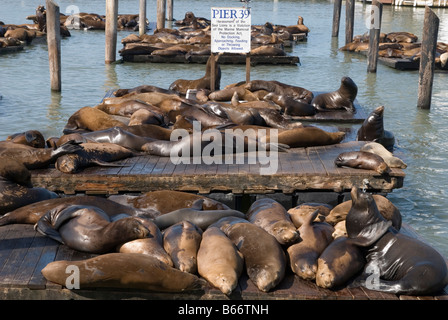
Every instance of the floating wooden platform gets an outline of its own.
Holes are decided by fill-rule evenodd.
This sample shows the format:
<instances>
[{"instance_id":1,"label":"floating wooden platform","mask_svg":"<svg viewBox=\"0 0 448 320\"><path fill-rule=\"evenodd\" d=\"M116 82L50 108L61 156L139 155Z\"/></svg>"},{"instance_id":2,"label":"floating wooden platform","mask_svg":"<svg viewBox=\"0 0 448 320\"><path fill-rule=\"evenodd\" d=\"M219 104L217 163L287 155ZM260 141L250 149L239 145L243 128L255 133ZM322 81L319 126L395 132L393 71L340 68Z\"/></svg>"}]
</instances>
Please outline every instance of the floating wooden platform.
<instances>
[{"instance_id":1,"label":"floating wooden platform","mask_svg":"<svg viewBox=\"0 0 448 320\"><path fill-rule=\"evenodd\" d=\"M383 293L362 288L344 288L337 290L330 290L318 287L314 282L301 279L292 273L288 267L284 280L275 288L266 294L258 290L244 272L240 278L239 285L230 296L226 296L217 289L209 285L200 290L178 293L168 293L129 289L69 289L48 281L42 276L41 271L49 262L60 260L76 261L89 258L95 255L73 250L35 231L32 225L16 225L0 226L0 299L5 300L50 300L86 299L109 300L121 299L180 300L229 300L369 300L402 300L406 299L425 300L448 300L448 287L437 295L429 296L408 296ZM408 232L406 226L403 226L403 232Z\"/></svg>"},{"instance_id":2,"label":"floating wooden platform","mask_svg":"<svg viewBox=\"0 0 448 320\"><path fill-rule=\"evenodd\" d=\"M186 55L182 55L170 56L170 57L146 54L139 54L137 55L122 55L122 60L126 62L139 62L162 63L194 63L205 64L210 55L192 55L186 58ZM259 56L251 55L250 62L251 66L260 65L296 65L300 63L300 60L298 56ZM229 55L221 55L219 58L219 64L246 64L246 55L236 54Z\"/></svg>"},{"instance_id":3,"label":"floating wooden platform","mask_svg":"<svg viewBox=\"0 0 448 320\"><path fill-rule=\"evenodd\" d=\"M114 162L126 165L122 167L89 167L76 174L67 174L53 168L33 170L31 181L35 187L42 187L57 192L68 194L82 193L93 194L115 194L127 192L145 192L165 189L196 192L206 194L213 192L227 192L237 194L262 194L278 192L286 194L291 194L297 191L323 191L340 192L349 191L353 185L361 186L366 178L369 183L367 189L378 192L391 192L394 188L402 188L405 175L402 169L392 169L389 175L380 175L372 170L355 169L342 167L338 168L334 163L335 158L342 152L360 149L364 142L352 141L329 146L290 149L286 152L278 152L278 161L272 156L260 162L256 154L247 153L243 164L238 164L234 158L231 164L209 164L201 163L201 159L190 158L190 164L174 164L169 157L163 157L148 155L133 157L120 161ZM270 167L277 167L277 171L273 174L260 175L260 170Z\"/></svg>"}]
</instances>

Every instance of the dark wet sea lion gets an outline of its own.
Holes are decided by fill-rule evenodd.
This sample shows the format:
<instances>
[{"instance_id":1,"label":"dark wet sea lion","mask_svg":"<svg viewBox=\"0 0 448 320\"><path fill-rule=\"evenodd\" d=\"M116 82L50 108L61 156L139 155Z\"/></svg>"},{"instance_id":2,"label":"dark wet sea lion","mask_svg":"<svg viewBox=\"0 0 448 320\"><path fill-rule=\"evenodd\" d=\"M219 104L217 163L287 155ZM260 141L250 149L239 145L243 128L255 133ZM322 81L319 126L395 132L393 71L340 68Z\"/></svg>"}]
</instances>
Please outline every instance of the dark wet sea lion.
<instances>
[{"instance_id":1,"label":"dark wet sea lion","mask_svg":"<svg viewBox=\"0 0 448 320\"><path fill-rule=\"evenodd\" d=\"M27 145L36 148L44 148L45 146L45 140L41 132L37 130L28 130L26 131L21 133L17 133L9 136L7 137L6 141L10 141L16 143Z\"/></svg>"},{"instance_id":2,"label":"dark wet sea lion","mask_svg":"<svg viewBox=\"0 0 448 320\"><path fill-rule=\"evenodd\" d=\"M121 214L128 214L132 216L142 216L152 218L160 214L149 209L144 211L130 206L123 205L99 196L73 196L44 200L21 207L7 213L0 217L0 225L17 224L34 224L38 222L41 217L49 211L63 205L67 206L76 205L97 206L105 212L111 217Z\"/></svg>"},{"instance_id":3,"label":"dark wet sea lion","mask_svg":"<svg viewBox=\"0 0 448 320\"><path fill-rule=\"evenodd\" d=\"M318 259L318 266L316 274L316 284L321 287L333 289L334 288L339 288L345 284L362 270L366 263L364 255L360 248L350 243L349 239L345 237L339 237L330 243L321 254Z\"/></svg>"},{"instance_id":4,"label":"dark wet sea lion","mask_svg":"<svg viewBox=\"0 0 448 320\"><path fill-rule=\"evenodd\" d=\"M316 109L310 104L306 102L294 99L289 96L283 95L279 95L272 92L268 94L262 99L272 101L278 105L281 106L283 111L285 115L294 116L311 116L316 114Z\"/></svg>"},{"instance_id":5,"label":"dark wet sea lion","mask_svg":"<svg viewBox=\"0 0 448 320\"><path fill-rule=\"evenodd\" d=\"M66 272L68 266L75 266L79 268L79 285L80 289L87 288L94 288L107 287L116 288L135 289L166 292L178 292L201 289L204 281L193 275L168 266L155 258L146 255L135 253L107 253L90 259L75 261L68 261L64 260L51 262L46 267L42 269L42 273L47 280L66 286L68 274Z\"/></svg>"},{"instance_id":6,"label":"dark wet sea lion","mask_svg":"<svg viewBox=\"0 0 448 320\"><path fill-rule=\"evenodd\" d=\"M284 278L286 266L286 257L283 250L280 245L274 237L261 228L249 222L235 222L237 223L225 224L221 229L232 241L237 247L244 257L246 271L248 276L260 291L267 292L276 287Z\"/></svg>"},{"instance_id":7,"label":"dark wet sea lion","mask_svg":"<svg viewBox=\"0 0 448 320\"><path fill-rule=\"evenodd\" d=\"M244 258L229 238L217 227L208 227L203 233L199 249L197 253L197 260L198 274L207 280L211 284L225 294L228 295L237 287L239 279L242 273L244 265Z\"/></svg>"},{"instance_id":8,"label":"dark wet sea lion","mask_svg":"<svg viewBox=\"0 0 448 320\"><path fill-rule=\"evenodd\" d=\"M255 201L250 207L246 215L248 220L249 221L262 228L275 237L278 242L283 245L290 245L298 239L299 235L286 210L281 204L274 200L269 198L263 198Z\"/></svg>"},{"instance_id":9,"label":"dark wet sea lion","mask_svg":"<svg viewBox=\"0 0 448 320\"><path fill-rule=\"evenodd\" d=\"M343 166L362 169L373 170L380 174L389 173L390 169L389 167L382 157L372 153L363 151L350 151L339 154L335 160L335 165L339 167Z\"/></svg>"},{"instance_id":10,"label":"dark wet sea lion","mask_svg":"<svg viewBox=\"0 0 448 320\"><path fill-rule=\"evenodd\" d=\"M294 86L277 81L257 80L253 80L249 82L243 87L253 92L260 90L265 90L269 92L272 92L279 95L285 95L290 96L294 99L299 100L297 99L302 99L306 102L311 102L314 96L312 92L302 87Z\"/></svg>"},{"instance_id":11,"label":"dark wet sea lion","mask_svg":"<svg viewBox=\"0 0 448 320\"><path fill-rule=\"evenodd\" d=\"M367 250L366 258L367 262L363 273L351 286L361 285L370 289L398 294L413 295L423 295L436 294L448 284L448 273L446 261L434 248L419 240L400 233L391 226L391 222L384 219L380 213L371 194L362 191L358 188L353 187L351 193L353 204L346 218L346 225L348 236L351 242Z\"/></svg>"},{"instance_id":12,"label":"dark wet sea lion","mask_svg":"<svg viewBox=\"0 0 448 320\"><path fill-rule=\"evenodd\" d=\"M352 112L356 112L356 110L353 103L356 98L358 90L358 87L350 77L343 77L341 80L341 84L338 90L331 92L319 94L315 96L311 102L311 105L320 112L324 111L345 110Z\"/></svg>"},{"instance_id":13,"label":"dark wet sea lion","mask_svg":"<svg viewBox=\"0 0 448 320\"><path fill-rule=\"evenodd\" d=\"M300 234L300 241L288 247L287 251L289 258L291 268L294 273L300 277L307 280L315 280L317 269L317 262L318 258L323 251L333 240L332 235L334 228L329 224L325 222L314 222L319 212L317 209L312 214L308 216L306 221L301 226L298 230Z\"/></svg>"},{"instance_id":14,"label":"dark wet sea lion","mask_svg":"<svg viewBox=\"0 0 448 320\"><path fill-rule=\"evenodd\" d=\"M185 220L172 225L163 231L163 246L165 250L170 256L175 267L180 270L186 272L193 273L193 274L197 273L197 252L198 252L202 237L202 230L189 221Z\"/></svg>"},{"instance_id":15,"label":"dark wet sea lion","mask_svg":"<svg viewBox=\"0 0 448 320\"><path fill-rule=\"evenodd\" d=\"M357 141L370 141L377 142L383 145L387 150L392 150L395 140L393 133L388 131L384 129L384 106L379 106L369 114L369 116L364 121L360 128L358 129L357 136Z\"/></svg>"},{"instance_id":16,"label":"dark wet sea lion","mask_svg":"<svg viewBox=\"0 0 448 320\"><path fill-rule=\"evenodd\" d=\"M133 240L148 237L149 231L139 220L132 217L128 217L111 222L109 215L99 208L94 206L77 205L67 206L63 205L49 211L39 219L35 227L37 231L76 250L91 253L104 253L109 252L120 244Z\"/></svg>"}]
</instances>

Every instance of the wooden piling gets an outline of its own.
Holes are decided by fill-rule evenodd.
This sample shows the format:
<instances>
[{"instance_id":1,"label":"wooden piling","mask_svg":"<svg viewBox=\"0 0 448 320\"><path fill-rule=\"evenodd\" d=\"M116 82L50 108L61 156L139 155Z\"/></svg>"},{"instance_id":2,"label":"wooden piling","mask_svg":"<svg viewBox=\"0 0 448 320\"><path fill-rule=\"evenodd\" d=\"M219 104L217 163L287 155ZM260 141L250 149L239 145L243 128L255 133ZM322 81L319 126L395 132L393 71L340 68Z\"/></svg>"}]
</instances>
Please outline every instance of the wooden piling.
<instances>
[{"instance_id":1,"label":"wooden piling","mask_svg":"<svg viewBox=\"0 0 448 320\"><path fill-rule=\"evenodd\" d=\"M353 41L354 23L355 4L355 0L346 0L346 25L345 30L346 34L345 35L345 40L346 38L345 44L347 44Z\"/></svg>"},{"instance_id":2,"label":"wooden piling","mask_svg":"<svg viewBox=\"0 0 448 320\"><path fill-rule=\"evenodd\" d=\"M139 34L140 36L145 34L146 32L146 10L147 12L146 5L146 0L140 0L139 7Z\"/></svg>"},{"instance_id":3,"label":"wooden piling","mask_svg":"<svg viewBox=\"0 0 448 320\"><path fill-rule=\"evenodd\" d=\"M49 60L50 80L50 84L51 90L56 91L61 91L61 52L60 29L60 11L59 6L55 4L53 0L46 0L46 16L47 36L48 54Z\"/></svg>"},{"instance_id":4,"label":"wooden piling","mask_svg":"<svg viewBox=\"0 0 448 320\"><path fill-rule=\"evenodd\" d=\"M106 0L106 15L105 36L106 40L105 41L105 63L108 64L115 62L116 58L117 33L118 4L118 0Z\"/></svg>"},{"instance_id":5,"label":"wooden piling","mask_svg":"<svg viewBox=\"0 0 448 320\"><path fill-rule=\"evenodd\" d=\"M249 83L250 81L251 61L250 63L251 59L250 56L250 52L246 53L246 83Z\"/></svg>"},{"instance_id":6,"label":"wooden piling","mask_svg":"<svg viewBox=\"0 0 448 320\"><path fill-rule=\"evenodd\" d=\"M377 0L373 0L372 5L371 13L370 30L370 34L368 54L368 63L367 72L372 73L376 73L377 69L378 56L379 44L381 28L382 14L383 4Z\"/></svg>"},{"instance_id":7,"label":"wooden piling","mask_svg":"<svg viewBox=\"0 0 448 320\"><path fill-rule=\"evenodd\" d=\"M342 0L335 0L334 3L333 19L332 32L332 37L338 37L339 33L340 20L341 12Z\"/></svg>"},{"instance_id":8,"label":"wooden piling","mask_svg":"<svg viewBox=\"0 0 448 320\"><path fill-rule=\"evenodd\" d=\"M425 12L421 50L419 73L418 100L417 107L424 109L430 109L435 63L435 58L439 25L439 19L435 13L426 5Z\"/></svg>"},{"instance_id":9,"label":"wooden piling","mask_svg":"<svg viewBox=\"0 0 448 320\"><path fill-rule=\"evenodd\" d=\"M170 21L174 21L173 12L173 1L175 0L167 0L167 20Z\"/></svg>"},{"instance_id":10,"label":"wooden piling","mask_svg":"<svg viewBox=\"0 0 448 320\"><path fill-rule=\"evenodd\" d=\"M157 0L157 14L156 27L157 29L161 29L165 27L166 11L166 0Z\"/></svg>"}]
</instances>

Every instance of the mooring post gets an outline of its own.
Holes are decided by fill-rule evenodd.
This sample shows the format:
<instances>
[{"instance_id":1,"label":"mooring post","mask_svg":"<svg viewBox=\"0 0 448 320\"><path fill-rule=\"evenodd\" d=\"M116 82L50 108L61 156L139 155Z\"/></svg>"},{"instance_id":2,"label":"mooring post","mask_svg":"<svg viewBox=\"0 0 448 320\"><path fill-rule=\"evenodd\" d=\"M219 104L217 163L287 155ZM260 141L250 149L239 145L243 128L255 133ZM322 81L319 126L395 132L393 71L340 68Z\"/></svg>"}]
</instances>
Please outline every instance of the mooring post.
<instances>
[{"instance_id":1,"label":"mooring post","mask_svg":"<svg viewBox=\"0 0 448 320\"><path fill-rule=\"evenodd\" d=\"M140 36L146 33L146 13L147 9L146 8L146 0L140 0L139 7L139 34Z\"/></svg>"},{"instance_id":2,"label":"mooring post","mask_svg":"<svg viewBox=\"0 0 448 320\"><path fill-rule=\"evenodd\" d=\"M355 0L346 0L346 35L346 39L345 44L347 44L353 41L354 23L355 2Z\"/></svg>"},{"instance_id":3,"label":"mooring post","mask_svg":"<svg viewBox=\"0 0 448 320\"><path fill-rule=\"evenodd\" d=\"M339 33L340 20L341 12L342 0L335 0L334 3L333 19L332 32L332 37L338 37Z\"/></svg>"},{"instance_id":4,"label":"mooring post","mask_svg":"<svg viewBox=\"0 0 448 320\"><path fill-rule=\"evenodd\" d=\"M373 0L372 5L371 11L370 30L370 34L368 54L368 63L367 72L376 73L377 69L378 55L381 26L382 14L383 4L377 0Z\"/></svg>"},{"instance_id":5,"label":"mooring post","mask_svg":"<svg viewBox=\"0 0 448 320\"><path fill-rule=\"evenodd\" d=\"M210 89L212 92L215 91L216 75L217 77L216 70L216 63L217 57L216 53L211 53L210 62ZM207 70L206 71L207 73Z\"/></svg>"},{"instance_id":6,"label":"mooring post","mask_svg":"<svg viewBox=\"0 0 448 320\"><path fill-rule=\"evenodd\" d=\"M118 0L106 0L106 15L105 36L106 40L105 41L105 63L108 64L115 62L116 58L117 33L118 4Z\"/></svg>"},{"instance_id":7,"label":"mooring post","mask_svg":"<svg viewBox=\"0 0 448 320\"><path fill-rule=\"evenodd\" d=\"M167 0L167 20L170 21L174 21L173 12L173 1L175 0Z\"/></svg>"},{"instance_id":8,"label":"mooring post","mask_svg":"<svg viewBox=\"0 0 448 320\"><path fill-rule=\"evenodd\" d=\"M50 84L51 90L56 91L61 91L61 56L60 23L60 11L59 6L55 4L53 0L46 0L46 15L47 37L48 52L49 62L50 80Z\"/></svg>"},{"instance_id":9,"label":"mooring post","mask_svg":"<svg viewBox=\"0 0 448 320\"><path fill-rule=\"evenodd\" d=\"M162 29L165 27L166 11L166 0L157 0L157 15L156 28L158 29Z\"/></svg>"},{"instance_id":10,"label":"mooring post","mask_svg":"<svg viewBox=\"0 0 448 320\"><path fill-rule=\"evenodd\" d=\"M246 83L249 83L250 81L251 64L251 60L250 53L251 52L246 53Z\"/></svg>"},{"instance_id":11,"label":"mooring post","mask_svg":"<svg viewBox=\"0 0 448 320\"><path fill-rule=\"evenodd\" d=\"M421 54L419 70L418 100L417 107L424 109L430 109L435 63L435 57L437 46L437 41L439 25L439 19L435 13L426 5L425 11L421 50Z\"/></svg>"}]
</instances>

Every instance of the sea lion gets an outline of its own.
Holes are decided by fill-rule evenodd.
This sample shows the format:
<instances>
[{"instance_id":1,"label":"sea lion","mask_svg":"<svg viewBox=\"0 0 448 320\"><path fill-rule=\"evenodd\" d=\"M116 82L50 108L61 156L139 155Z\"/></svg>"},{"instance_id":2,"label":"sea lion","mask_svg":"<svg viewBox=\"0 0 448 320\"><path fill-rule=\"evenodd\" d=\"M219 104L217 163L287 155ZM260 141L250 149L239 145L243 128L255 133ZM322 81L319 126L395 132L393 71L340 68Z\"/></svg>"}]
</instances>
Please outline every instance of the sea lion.
<instances>
[{"instance_id":1,"label":"sea lion","mask_svg":"<svg viewBox=\"0 0 448 320\"><path fill-rule=\"evenodd\" d=\"M354 113L356 110L354 104L358 91L358 88L354 81L350 77L342 77L340 86L338 90L332 92L322 93L315 96L311 102L311 105L320 112L328 111L343 110Z\"/></svg>"},{"instance_id":2,"label":"sea lion","mask_svg":"<svg viewBox=\"0 0 448 320\"><path fill-rule=\"evenodd\" d=\"M237 95L237 96L239 100L250 101L255 101L259 99L250 91L246 89L241 85L239 86L232 87L228 88L225 88L211 92L208 96L209 99L215 101L230 101L236 91Z\"/></svg>"},{"instance_id":3,"label":"sea lion","mask_svg":"<svg viewBox=\"0 0 448 320\"><path fill-rule=\"evenodd\" d=\"M31 147L38 148L44 148L45 146L45 140L43 135L40 131L36 130L27 130L27 131L19 133L14 134L7 137L6 141L10 141L16 143L27 145Z\"/></svg>"},{"instance_id":4,"label":"sea lion","mask_svg":"<svg viewBox=\"0 0 448 320\"><path fill-rule=\"evenodd\" d=\"M122 253L137 253L149 255L168 265L172 267L174 266L171 258L168 254L163 247L163 236L160 230L151 220L147 219L136 218L149 230L149 234L147 237L140 239L132 240L125 243L117 246L116 251Z\"/></svg>"},{"instance_id":5,"label":"sea lion","mask_svg":"<svg viewBox=\"0 0 448 320\"><path fill-rule=\"evenodd\" d=\"M292 97L284 95L279 95L272 92L267 94L267 95L262 99L272 101L281 107L285 115L292 116L311 116L316 114L316 109L310 104L306 102L299 100L293 99Z\"/></svg>"},{"instance_id":6,"label":"sea lion","mask_svg":"<svg viewBox=\"0 0 448 320\"><path fill-rule=\"evenodd\" d=\"M182 208L159 216L154 219L154 222L161 230L166 228L181 221L186 220L190 221L203 230L204 230L211 224L215 222L224 217L233 216L243 218L245 217L244 213L236 210L231 209L219 210L199 210L192 208Z\"/></svg>"},{"instance_id":7,"label":"sea lion","mask_svg":"<svg viewBox=\"0 0 448 320\"><path fill-rule=\"evenodd\" d=\"M68 266L76 266L79 270L79 288L97 288L104 287L134 289L168 292L179 292L200 289L205 282L192 274L180 271L165 264L150 256L136 253L107 253L89 259L76 261L69 261L65 260L52 262L42 269L43 276L48 280L66 287L68 274L66 270Z\"/></svg>"},{"instance_id":8,"label":"sea lion","mask_svg":"<svg viewBox=\"0 0 448 320\"><path fill-rule=\"evenodd\" d=\"M345 220L344 220L335 224L334 227L335 230L332 235L334 239L341 237L347 237L346 224Z\"/></svg>"},{"instance_id":9,"label":"sea lion","mask_svg":"<svg viewBox=\"0 0 448 320\"><path fill-rule=\"evenodd\" d=\"M111 218L120 214L128 214L132 216L138 216L150 218L156 217L159 213L149 209L144 211L130 206L120 204L102 197L85 195L87 196L70 196L45 200L23 206L7 213L0 217L0 225L17 224L36 224L42 216L46 214L47 212L63 205L67 207L73 205L79 205L94 206L98 207L108 214Z\"/></svg>"},{"instance_id":10,"label":"sea lion","mask_svg":"<svg viewBox=\"0 0 448 320\"><path fill-rule=\"evenodd\" d=\"M360 151L364 151L373 153L378 155L381 156L390 168L399 168L403 169L407 168L407 164L403 162L400 158L396 157L381 144L376 142L371 142L367 143L361 147Z\"/></svg>"},{"instance_id":11,"label":"sea lion","mask_svg":"<svg viewBox=\"0 0 448 320\"><path fill-rule=\"evenodd\" d=\"M91 253L104 253L109 252L120 244L133 240L147 237L150 231L143 225L141 221L132 217L123 218L112 222L107 213L95 206L76 205L68 206L62 205L49 211L43 216L39 220L35 226L36 230L45 235L76 250Z\"/></svg>"},{"instance_id":12,"label":"sea lion","mask_svg":"<svg viewBox=\"0 0 448 320\"><path fill-rule=\"evenodd\" d=\"M309 215L313 213L316 210L318 210L318 214L315 220L317 222L321 222L326 221L326 216L328 216L333 207L332 205L321 203L308 202L297 205L295 208L290 208L287 212L289 215L291 220L298 229L308 219Z\"/></svg>"},{"instance_id":13,"label":"sea lion","mask_svg":"<svg viewBox=\"0 0 448 320\"><path fill-rule=\"evenodd\" d=\"M175 268L185 272L193 273L193 274L197 272L197 252L198 252L202 237L202 230L192 223L186 220L184 220L173 225L164 230L163 235L163 246L165 250L170 256L173 262Z\"/></svg>"},{"instance_id":14,"label":"sea lion","mask_svg":"<svg viewBox=\"0 0 448 320\"><path fill-rule=\"evenodd\" d=\"M60 171L66 173L74 173L78 172L83 168L94 165L103 166L123 166L120 164L115 164L111 162L131 157L135 155L132 151L116 144L112 143L100 143L97 142L93 143L82 143L83 149L71 154L63 155L56 160L55 167Z\"/></svg>"},{"instance_id":15,"label":"sea lion","mask_svg":"<svg viewBox=\"0 0 448 320\"><path fill-rule=\"evenodd\" d=\"M274 46L268 45L261 45L250 50L250 55L253 56L286 56L286 52L282 49Z\"/></svg>"},{"instance_id":16,"label":"sea lion","mask_svg":"<svg viewBox=\"0 0 448 320\"><path fill-rule=\"evenodd\" d=\"M277 286L284 278L286 266L286 257L281 246L274 237L261 228L249 222L237 222L233 223L226 223L220 228L231 240L242 254L244 258L246 271L249 278L257 287L260 291L267 292Z\"/></svg>"},{"instance_id":17,"label":"sea lion","mask_svg":"<svg viewBox=\"0 0 448 320\"><path fill-rule=\"evenodd\" d=\"M5 157L0 157L0 215L4 214L11 211L29 204L49 199L58 198L57 194L44 188L33 187L31 183L31 174L24 164L18 161Z\"/></svg>"},{"instance_id":18,"label":"sea lion","mask_svg":"<svg viewBox=\"0 0 448 320\"><path fill-rule=\"evenodd\" d=\"M318 266L316 274L316 284L321 287L331 289L340 287L344 285L352 278L363 269L366 262L364 255L361 249L355 245L351 244L349 239L345 237L340 237L331 242L324 250L318 258Z\"/></svg>"},{"instance_id":19,"label":"sea lion","mask_svg":"<svg viewBox=\"0 0 448 320\"><path fill-rule=\"evenodd\" d=\"M373 153L362 151L349 151L340 153L334 161L336 166L340 167L344 166L354 168L364 169L369 170L373 170L380 174L387 174L391 171L389 167L383 158Z\"/></svg>"},{"instance_id":20,"label":"sea lion","mask_svg":"<svg viewBox=\"0 0 448 320\"><path fill-rule=\"evenodd\" d=\"M301 99L308 103L312 101L314 95L311 91L306 89L302 87L289 85L278 81L256 80L252 80L243 87L253 92L260 90L265 90L269 92L272 92L279 95L283 95L290 96L294 99L298 100Z\"/></svg>"},{"instance_id":21,"label":"sea lion","mask_svg":"<svg viewBox=\"0 0 448 320\"><path fill-rule=\"evenodd\" d=\"M171 90L165 89L157 86L149 85L141 85L136 87L130 88L122 88L118 89L115 91L113 93L115 97L120 97L125 95L131 92L139 93L150 92L160 92L168 94L176 94L176 92ZM133 36L137 36L134 34L130 35Z\"/></svg>"},{"instance_id":22,"label":"sea lion","mask_svg":"<svg viewBox=\"0 0 448 320\"><path fill-rule=\"evenodd\" d=\"M123 205L130 206L143 210L151 209L161 214L165 214L177 210L184 208L191 208L193 207L200 210L226 210L230 209L228 206L218 201L205 196L192 193L172 190L158 190L144 193L138 196L126 195L112 195L107 198Z\"/></svg>"},{"instance_id":23,"label":"sea lion","mask_svg":"<svg viewBox=\"0 0 448 320\"><path fill-rule=\"evenodd\" d=\"M104 130L105 129L117 126L121 127L126 125L122 122L115 119L110 115L99 109L92 107L87 106L78 110L73 114L69 118L63 130L64 134L76 132L81 130L88 131Z\"/></svg>"},{"instance_id":24,"label":"sea lion","mask_svg":"<svg viewBox=\"0 0 448 320\"><path fill-rule=\"evenodd\" d=\"M298 239L299 235L286 210L281 204L274 200L269 198L263 198L258 200L257 200L251 205L246 214L247 220L262 228L270 234L275 237L278 242L282 245L290 245Z\"/></svg>"},{"instance_id":25,"label":"sea lion","mask_svg":"<svg viewBox=\"0 0 448 320\"><path fill-rule=\"evenodd\" d=\"M357 141L370 141L377 142L381 144L387 149L391 151L395 142L394 134L384 129L384 123L383 119L384 111L385 106L379 106L369 114L369 116L365 119L363 123L357 132Z\"/></svg>"},{"instance_id":26,"label":"sea lion","mask_svg":"<svg viewBox=\"0 0 448 320\"><path fill-rule=\"evenodd\" d=\"M333 241L332 234L334 232L334 228L329 224L325 222L313 222L316 218L320 210L315 210L301 226L298 230L300 235L301 241L288 247L287 250L292 271L300 277L307 280L315 280L317 269L317 262L318 258L325 248Z\"/></svg>"},{"instance_id":27,"label":"sea lion","mask_svg":"<svg viewBox=\"0 0 448 320\"><path fill-rule=\"evenodd\" d=\"M211 90L210 84L211 80L212 64L212 60L214 59L215 70L213 71L215 75L215 82L214 86L215 86L214 90L219 90L220 88L221 73L221 69L217 61L218 61L219 55L210 55L207 61L206 66L206 71L204 76L198 79L194 80L189 80L179 79L170 84L169 89L178 92L182 94L186 94L188 89L202 89L202 88Z\"/></svg>"},{"instance_id":28,"label":"sea lion","mask_svg":"<svg viewBox=\"0 0 448 320\"><path fill-rule=\"evenodd\" d=\"M242 273L244 264L244 258L230 239L217 227L209 227L204 231L198 252L197 253L197 262L198 274L207 280L211 284L219 289L223 293L227 295L231 294L238 284L238 280Z\"/></svg>"},{"instance_id":29,"label":"sea lion","mask_svg":"<svg viewBox=\"0 0 448 320\"><path fill-rule=\"evenodd\" d=\"M419 240L400 233L391 226L391 221L385 220L379 211L371 194L364 192L357 187L353 187L351 193L353 204L346 218L346 224L348 237L352 243L367 249L366 264L362 275L353 282L351 286L361 285L373 290L408 295L425 295L434 294L443 289L448 283L448 273L446 261L434 248Z\"/></svg>"}]
</instances>

